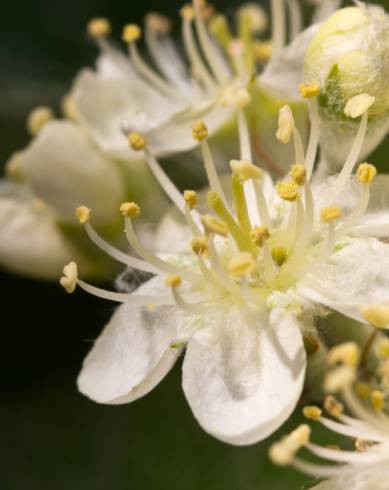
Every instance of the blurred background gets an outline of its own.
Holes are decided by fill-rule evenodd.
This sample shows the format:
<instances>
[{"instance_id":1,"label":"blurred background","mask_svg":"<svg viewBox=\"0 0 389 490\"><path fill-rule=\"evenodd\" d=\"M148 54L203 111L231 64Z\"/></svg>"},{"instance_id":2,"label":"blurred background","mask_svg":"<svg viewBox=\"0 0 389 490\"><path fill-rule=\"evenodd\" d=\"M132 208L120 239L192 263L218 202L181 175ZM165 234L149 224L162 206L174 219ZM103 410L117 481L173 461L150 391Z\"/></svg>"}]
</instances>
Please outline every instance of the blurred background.
<instances>
[{"instance_id":1,"label":"blurred background","mask_svg":"<svg viewBox=\"0 0 389 490\"><path fill-rule=\"evenodd\" d=\"M220 443L203 432L192 416L180 387L180 362L159 387L146 397L132 404L115 407L97 405L78 394L75 382L83 358L113 311L113 305L80 292L68 297L58 285L41 283L1 273L3 350L1 357L3 380L0 396L0 419L3 425L0 440L0 490L128 490L132 489L209 490L301 489L313 482L296 472L272 467L265 454L270 441L247 448L236 448ZM115 0L69 0L62 2L36 0L32 2L2 2L0 25L0 156L3 163L11 152L24 146L29 141L24 122L28 112L37 105L46 104L56 108L79 68L93 63L97 50L85 34L85 24L92 16L106 16L111 19L117 34L126 22L139 22L148 11L158 10L178 20L177 11L183 2L152 0L133 1ZM386 142L370 160L385 170L389 146ZM215 6L231 12L241 2L218 0ZM298 423L298 416L280 431L284 432Z\"/></svg>"}]
</instances>

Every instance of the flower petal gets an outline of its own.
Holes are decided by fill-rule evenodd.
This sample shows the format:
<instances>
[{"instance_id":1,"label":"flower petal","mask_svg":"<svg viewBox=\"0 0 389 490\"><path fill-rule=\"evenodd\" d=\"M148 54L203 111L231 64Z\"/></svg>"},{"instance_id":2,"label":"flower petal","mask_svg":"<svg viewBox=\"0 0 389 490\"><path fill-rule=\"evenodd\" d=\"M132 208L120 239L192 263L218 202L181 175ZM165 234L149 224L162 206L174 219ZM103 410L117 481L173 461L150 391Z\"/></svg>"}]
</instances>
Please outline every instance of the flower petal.
<instances>
[{"instance_id":1,"label":"flower petal","mask_svg":"<svg viewBox=\"0 0 389 490\"><path fill-rule=\"evenodd\" d=\"M241 445L252 444L265 438L280 426L292 412L300 396L303 384L306 360L301 334L295 318L280 311L269 320L268 315L257 316L254 325L248 325L240 312L236 311L227 314L215 324L196 333L189 342L183 366L183 390L197 420L206 431L221 440L232 444Z\"/></svg>"}]
</instances>

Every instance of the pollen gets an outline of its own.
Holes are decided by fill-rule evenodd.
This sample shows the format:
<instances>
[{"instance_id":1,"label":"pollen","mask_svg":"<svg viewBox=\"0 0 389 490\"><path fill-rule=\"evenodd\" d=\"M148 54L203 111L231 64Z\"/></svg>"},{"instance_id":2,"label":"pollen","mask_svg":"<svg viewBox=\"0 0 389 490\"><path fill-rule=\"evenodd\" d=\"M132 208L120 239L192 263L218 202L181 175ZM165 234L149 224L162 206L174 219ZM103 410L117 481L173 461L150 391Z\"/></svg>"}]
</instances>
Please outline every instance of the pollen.
<instances>
[{"instance_id":1,"label":"pollen","mask_svg":"<svg viewBox=\"0 0 389 490\"><path fill-rule=\"evenodd\" d=\"M322 410L319 407L315 406L305 406L303 409L303 415L308 419L314 420L316 421L320 420L322 414Z\"/></svg>"},{"instance_id":2,"label":"pollen","mask_svg":"<svg viewBox=\"0 0 389 490\"><path fill-rule=\"evenodd\" d=\"M201 216L201 222L204 227L204 229L209 233L213 233L222 236L227 236L228 234L228 228L225 222L213 216L207 214Z\"/></svg>"},{"instance_id":3,"label":"pollen","mask_svg":"<svg viewBox=\"0 0 389 490\"><path fill-rule=\"evenodd\" d=\"M294 128L295 128L295 123L292 111L289 105L285 105L279 110L278 127L276 134L276 138L283 143L286 144L290 143Z\"/></svg>"},{"instance_id":4,"label":"pollen","mask_svg":"<svg viewBox=\"0 0 389 490\"><path fill-rule=\"evenodd\" d=\"M299 187L293 180L289 181L280 182L276 185L276 189L279 196L282 199L289 202L295 202L299 197Z\"/></svg>"},{"instance_id":5,"label":"pollen","mask_svg":"<svg viewBox=\"0 0 389 490\"><path fill-rule=\"evenodd\" d=\"M324 390L328 393L334 393L339 391L343 389L352 384L355 379L356 374L355 369L347 365L343 365L335 369L328 374L325 379L324 384Z\"/></svg>"},{"instance_id":6,"label":"pollen","mask_svg":"<svg viewBox=\"0 0 389 490\"><path fill-rule=\"evenodd\" d=\"M306 169L304 165L299 164L296 164L292 165L291 169L288 175L290 176L295 183L299 186L303 185L306 178Z\"/></svg>"},{"instance_id":7,"label":"pollen","mask_svg":"<svg viewBox=\"0 0 389 490\"><path fill-rule=\"evenodd\" d=\"M251 253L247 252L241 252L234 255L230 260L228 264L228 270L231 275L238 277L243 277L251 273L256 267L256 262L253 257Z\"/></svg>"},{"instance_id":8,"label":"pollen","mask_svg":"<svg viewBox=\"0 0 389 490\"><path fill-rule=\"evenodd\" d=\"M230 160L230 166L234 174L238 175L242 181L251 180L249 179L257 180L261 180L263 175L262 170L258 167L250 162L245 160Z\"/></svg>"},{"instance_id":9,"label":"pollen","mask_svg":"<svg viewBox=\"0 0 389 490\"><path fill-rule=\"evenodd\" d=\"M270 41L256 41L253 45L253 53L256 60L260 62L264 62L268 61L271 57L272 53L272 45Z\"/></svg>"},{"instance_id":10,"label":"pollen","mask_svg":"<svg viewBox=\"0 0 389 490\"><path fill-rule=\"evenodd\" d=\"M209 242L207 237L205 236L197 236L192 239L191 243L191 247L194 253L199 256L204 258L208 258L209 256Z\"/></svg>"},{"instance_id":11,"label":"pollen","mask_svg":"<svg viewBox=\"0 0 389 490\"><path fill-rule=\"evenodd\" d=\"M384 403L385 401L383 392L379 390L372 390L370 398L373 409L377 412L382 412L384 407Z\"/></svg>"},{"instance_id":12,"label":"pollen","mask_svg":"<svg viewBox=\"0 0 389 490\"><path fill-rule=\"evenodd\" d=\"M338 417L343 413L344 409L344 408L343 404L338 401L334 396L330 395L329 395L325 397L324 403L324 407L327 412L334 417Z\"/></svg>"},{"instance_id":13,"label":"pollen","mask_svg":"<svg viewBox=\"0 0 389 490\"><path fill-rule=\"evenodd\" d=\"M330 365L334 365L340 363L351 367L355 367L359 364L361 355L359 346L354 342L350 342L343 343L332 348L328 353L327 359Z\"/></svg>"},{"instance_id":14,"label":"pollen","mask_svg":"<svg viewBox=\"0 0 389 490\"><path fill-rule=\"evenodd\" d=\"M29 132L32 136L36 136L46 124L54 118L54 113L49 107L45 106L41 106L32 110L27 119L27 128Z\"/></svg>"},{"instance_id":15,"label":"pollen","mask_svg":"<svg viewBox=\"0 0 389 490\"><path fill-rule=\"evenodd\" d=\"M346 105L344 111L345 115L353 119L357 118L361 116L373 105L375 101L375 97L369 96L371 95L364 93L366 94L361 94L354 97L349 100Z\"/></svg>"},{"instance_id":16,"label":"pollen","mask_svg":"<svg viewBox=\"0 0 389 490\"><path fill-rule=\"evenodd\" d=\"M87 27L87 31L89 35L95 38L104 38L108 36L111 32L111 26L109 21L105 18L92 18L88 23Z\"/></svg>"},{"instance_id":17,"label":"pollen","mask_svg":"<svg viewBox=\"0 0 389 490\"><path fill-rule=\"evenodd\" d=\"M73 293L76 287L78 278L78 270L76 262L73 261L63 267L63 275L60 279L60 285L65 289L67 293Z\"/></svg>"},{"instance_id":18,"label":"pollen","mask_svg":"<svg viewBox=\"0 0 389 490\"><path fill-rule=\"evenodd\" d=\"M197 195L195 191L191 190L185 190L183 195L184 199L185 202L189 209L192 210L196 207L197 203Z\"/></svg>"},{"instance_id":19,"label":"pollen","mask_svg":"<svg viewBox=\"0 0 389 490\"><path fill-rule=\"evenodd\" d=\"M326 207L321 210L321 220L326 223L329 223L340 218L342 215L342 211L340 207L334 205L332 206Z\"/></svg>"},{"instance_id":20,"label":"pollen","mask_svg":"<svg viewBox=\"0 0 389 490\"><path fill-rule=\"evenodd\" d=\"M389 306L385 305L368 305L361 307L361 313L364 319L370 324L377 328L383 329L389 327Z\"/></svg>"},{"instance_id":21,"label":"pollen","mask_svg":"<svg viewBox=\"0 0 389 490\"><path fill-rule=\"evenodd\" d=\"M270 236L269 229L265 226L255 226L250 232L251 239L253 243L259 247L262 247L264 243Z\"/></svg>"},{"instance_id":22,"label":"pollen","mask_svg":"<svg viewBox=\"0 0 389 490\"><path fill-rule=\"evenodd\" d=\"M181 285L182 281L181 277L177 275L172 275L167 277L165 282L166 286L170 287L175 288L179 287Z\"/></svg>"},{"instance_id":23,"label":"pollen","mask_svg":"<svg viewBox=\"0 0 389 490\"><path fill-rule=\"evenodd\" d=\"M132 132L128 134L128 141L131 147L134 151L140 151L144 149L147 143L146 139L140 134L136 132Z\"/></svg>"},{"instance_id":24,"label":"pollen","mask_svg":"<svg viewBox=\"0 0 389 490\"><path fill-rule=\"evenodd\" d=\"M377 170L375 166L371 164L367 163L363 163L359 165L356 175L359 182L363 184L370 184L373 180L377 174Z\"/></svg>"},{"instance_id":25,"label":"pollen","mask_svg":"<svg viewBox=\"0 0 389 490\"><path fill-rule=\"evenodd\" d=\"M273 259L275 263L279 266L281 266L286 262L288 255L287 249L283 246L281 245L277 245L272 248L271 253Z\"/></svg>"},{"instance_id":26,"label":"pollen","mask_svg":"<svg viewBox=\"0 0 389 490\"><path fill-rule=\"evenodd\" d=\"M195 12L193 6L189 3L185 5L180 9L180 14L184 19L189 20L193 20L195 16Z\"/></svg>"},{"instance_id":27,"label":"pollen","mask_svg":"<svg viewBox=\"0 0 389 490\"><path fill-rule=\"evenodd\" d=\"M138 25L134 24L128 24L123 28L122 35L122 40L127 43L131 43L136 41L140 39L142 32L141 28Z\"/></svg>"},{"instance_id":28,"label":"pollen","mask_svg":"<svg viewBox=\"0 0 389 490\"><path fill-rule=\"evenodd\" d=\"M150 28L152 30L157 33L162 35L166 35L170 32L171 28L171 22L169 18L160 14L156 12L151 12L146 16L146 20L147 24Z\"/></svg>"},{"instance_id":29,"label":"pollen","mask_svg":"<svg viewBox=\"0 0 389 490\"><path fill-rule=\"evenodd\" d=\"M200 142L208 138L208 129L204 121L200 120L199 120L192 125L192 133L193 137L196 141Z\"/></svg>"},{"instance_id":30,"label":"pollen","mask_svg":"<svg viewBox=\"0 0 389 490\"><path fill-rule=\"evenodd\" d=\"M88 222L90 218L91 210L91 209L84 205L80 205L82 206L77 207L75 211L75 214L80 224L84 224Z\"/></svg>"},{"instance_id":31,"label":"pollen","mask_svg":"<svg viewBox=\"0 0 389 490\"><path fill-rule=\"evenodd\" d=\"M123 216L131 218L136 218L140 216L140 208L136 203L132 202L126 202L120 205L120 212L121 212Z\"/></svg>"},{"instance_id":32,"label":"pollen","mask_svg":"<svg viewBox=\"0 0 389 490\"><path fill-rule=\"evenodd\" d=\"M302 98L306 99L317 98L320 93L320 85L315 82L311 82L313 83L308 83L300 84L299 89L300 94Z\"/></svg>"}]
</instances>

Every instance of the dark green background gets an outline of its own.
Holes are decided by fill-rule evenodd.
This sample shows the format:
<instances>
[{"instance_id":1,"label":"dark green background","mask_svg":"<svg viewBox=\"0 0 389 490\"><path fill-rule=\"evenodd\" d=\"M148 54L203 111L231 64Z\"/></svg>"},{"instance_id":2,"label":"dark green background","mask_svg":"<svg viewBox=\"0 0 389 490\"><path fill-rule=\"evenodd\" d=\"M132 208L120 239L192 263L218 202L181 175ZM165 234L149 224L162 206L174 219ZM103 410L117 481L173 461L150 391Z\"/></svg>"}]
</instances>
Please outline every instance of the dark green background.
<instances>
[{"instance_id":1,"label":"dark green background","mask_svg":"<svg viewBox=\"0 0 389 490\"><path fill-rule=\"evenodd\" d=\"M183 396L180 385L180 368L179 364L162 384L149 395L133 404L119 407L99 406L78 395L75 380L83 358L114 309L111 303L98 300L80 292L69 298L60 287L14 277L3 273L0 277L2 294L2 388L0 394L0 462L0 490L158 490L212 490L299 489L310 480L294 471L272 468L265 453L269 442L246 448L237 448L225 445L206 435L197 425ZM0 24L0 154L3 162L13 150L23 146L29 140L24 128L26 115L31 108L42 103L56 106L79 67L93 62L96 50L84 33L85 24L90 17L102 14L111 18L117 33L123 24L132 21L140 22L142 16L151 9L174 15L181 2L102 0L69 0L65 2L39 0L28 2L2 2ZM387 146L372 160L384 165L387 155ZM219 8L231 9L238 1L215 2Z\"/></svg>"}]
</instances>

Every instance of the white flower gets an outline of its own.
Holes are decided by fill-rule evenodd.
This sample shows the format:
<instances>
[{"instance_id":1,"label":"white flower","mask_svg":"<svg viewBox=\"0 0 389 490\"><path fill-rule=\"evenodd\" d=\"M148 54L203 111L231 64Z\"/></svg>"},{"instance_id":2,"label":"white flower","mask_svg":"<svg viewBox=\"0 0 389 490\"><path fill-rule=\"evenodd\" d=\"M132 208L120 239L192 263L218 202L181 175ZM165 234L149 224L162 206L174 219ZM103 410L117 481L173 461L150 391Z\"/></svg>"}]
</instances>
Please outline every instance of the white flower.
<instances>
[{"instance_id":1,"label":"white flower","mask_svg":"<svg viewBox=\"0 0 389 490\"><path fill-rule=\"evenodd\" d=\"M85 218L90 213L80 213L88 236L106 252L126 265L156 275L131 294L112 292L97 288L78 279L79 286L97 296L124 303L117 311L86 359L78 381L80 391L98 402L115 404L131 401L149 392L167 373L185 346L186 352L183 368L183 388L195 416L205 430L222 440L235 444L249 444L263 439L283 423L295 407L302 390L306 361L301 332L315 328L310 318L317 302L365 323L361 307L387 300L389 284L385 277L386 266L389 262L389 246L374 237L388 235L387 212L369 208L370 188L376 173L375 167L369 164L359 165L356 175L352 175L363 141L368 113L362 116L359 133L341 173L323 183L311 185L310 181L319 138L318 119L313 120L311 137L306 153L292 118L289 118L295 149L295 163L288 178L274 188L270 178L252 163L248 126L242 109L237 109L241 159L232 161L231 189L226 191L218 176L207 140L207 127L202 120L193 125L193 135L199 142L210 187L206 203L200 202L196 192L188 190L181 194L163 171L147 146L143 151L162 187L178 209L163 220L155 241L157 253L145 248L137 237L132 223L142 211L134 202L121 205L128 242L141 258L129 256L106 243ZM362 218L367 210L370 215L368 223ZM142 136L132 138L137 144Z\"/></svg>"}]
</instances>

